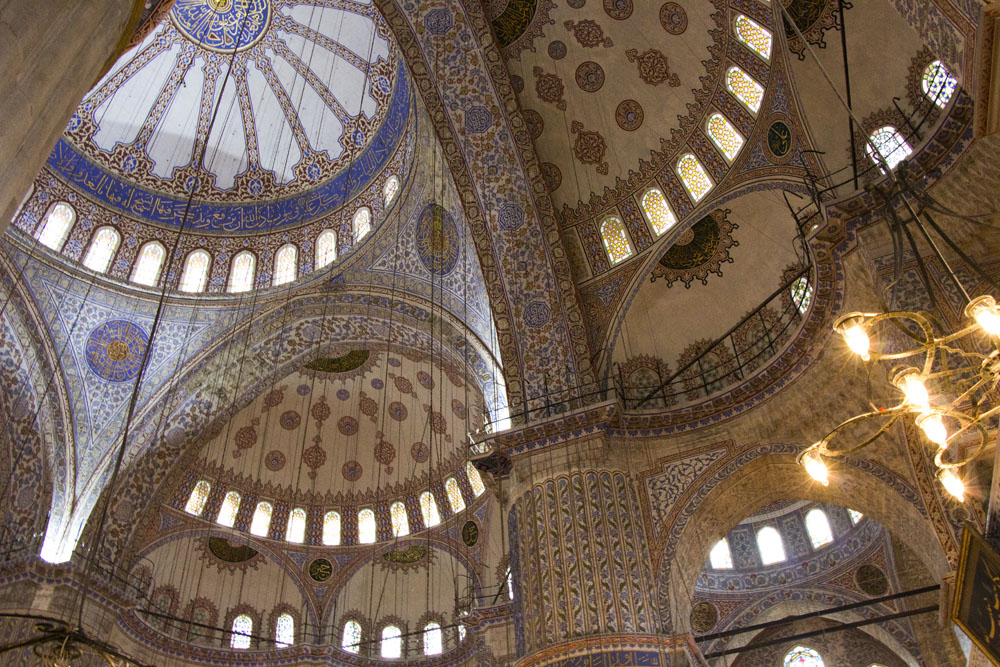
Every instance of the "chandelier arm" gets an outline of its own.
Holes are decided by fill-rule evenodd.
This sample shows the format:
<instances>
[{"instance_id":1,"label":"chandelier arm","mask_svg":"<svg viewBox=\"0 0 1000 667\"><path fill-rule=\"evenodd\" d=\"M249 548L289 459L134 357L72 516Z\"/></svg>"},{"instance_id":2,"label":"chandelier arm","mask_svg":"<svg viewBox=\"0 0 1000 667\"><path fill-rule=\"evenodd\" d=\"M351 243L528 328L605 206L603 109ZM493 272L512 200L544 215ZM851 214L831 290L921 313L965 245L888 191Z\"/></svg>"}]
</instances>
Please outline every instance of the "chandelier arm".
<instances>
[{"instance_id":1,"label":"chandelier arm","mask_svg":"<svg viewBox=\"0 0 1000 667\"><path fill-rule=\"evenodd\" d=\"M949 450L946 448L939 448L936 453L934 459L934 463L940 470L957 469L966 465L978 456L982 452L985 447L988 436L985 426L979 421L977 421L957 432L955 435L965 432L970 428L974 427L979 430L980 437L980 441L971 454L958 461L946 462L942 460L944 453Z\"/></svg>"},{"instance_id":2,"label":"chandelier arm","mask_svg":"<svg viewBox=\"0 0 1000 667\"><path fill-rule=\"evenodd\" d=\"M840 458L866 447L880 437L910 409L902 404L897 406L883 410L877 410L857 415L842 422L837 426L820 441L805 451L809 451L815 448L820 454L836 458ZM827 446L839 432L848 425L868 419L876 416L889 417L888 421L874 434L860 443L847 449L832 450Z\"/></svg>"},{"instance_id":3,"label":"chandelier arm","mask_svg":"<svg viewBox=\"0 0 1000 667\"><path fill-rule=\"evenodd\" d=\"M6 645L0 646L0 654L6 653L20 649L29 647L46 642L51 641L54 635L40 635L35 637L25 640Z\"/></svg>"}]
</instances>

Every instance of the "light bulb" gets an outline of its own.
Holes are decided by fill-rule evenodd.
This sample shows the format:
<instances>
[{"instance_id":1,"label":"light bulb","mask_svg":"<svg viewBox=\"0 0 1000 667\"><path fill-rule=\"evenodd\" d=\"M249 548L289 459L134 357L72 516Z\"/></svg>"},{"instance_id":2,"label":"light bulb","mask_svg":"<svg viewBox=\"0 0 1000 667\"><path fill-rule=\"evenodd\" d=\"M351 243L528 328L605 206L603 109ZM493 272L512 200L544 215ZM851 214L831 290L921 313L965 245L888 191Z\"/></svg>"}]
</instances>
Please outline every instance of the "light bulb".
<instances>
[{"instance_id":1,"label":"light bulb","mask_svg":"<svg viewBox=\"0 0 1000 667\"><path fill-rule=\"evenodd\" d=\"M870 349L870 341L868 335L860 325L855 324L847 328L842 332L849 348L856 354L866 361L870 360L869 347Z\"/></svg>"},{"instance_id":2,"label":"light bulb","mask_svg":"<svg viewBox=\"0 0 1000 667\"><path fill-rule=\"evenodd\" d=\"M942 447L947 447L948 431L939 413L925 413L916 418L916 425L922 429L926 437L932 442Z\"/></svg>"},{"instance_id":3,"label":"light bulb","mask_svg":"<svg viewBox=\"0 0 1000 667\"><path fill-rule=\"evenodd\" d=\"M904 394L906 404L926 410L930 408L930 398L923 378L917 369L913 368L906 368L895 376L894 383Z\"/></svg>"},{"instance_id":4,"label":"light bulb","mask_svg":"<svg viewBox=\"0 0 1000 667\"><path fill-rule=\"evenodd\" d=\"M951 469L944 469L939 473L938 477L945 489L955 498L960 501L964 501L965 486L960 477Z\"/></svg>"},{"instance_id":5,"label":"light bulb","mask_svg":"<svg viewBox=\"0 0 1000 667\"><path fill-rule=\"evenodd\" d=\"M802 458L802 464L805 468L807 473L816 481L820 483L824 486L828 486L829 482L828 475L828 469L819 454L814 452L806 452Z\"/></svg>"},{"instance_id":6,"label":"light bulb","mask_svg":"<svg viewBox=\"0 0 1000 667\"><path fill-rule=\"evenodd\" d=\"M995 336L1000 335L1000 313L997 312L997 305L995 299L989 295L985 295L976 298L969 303L966 308L966 315L971 316L982 329L987 333Z\"/></svg>"}]
</instances>

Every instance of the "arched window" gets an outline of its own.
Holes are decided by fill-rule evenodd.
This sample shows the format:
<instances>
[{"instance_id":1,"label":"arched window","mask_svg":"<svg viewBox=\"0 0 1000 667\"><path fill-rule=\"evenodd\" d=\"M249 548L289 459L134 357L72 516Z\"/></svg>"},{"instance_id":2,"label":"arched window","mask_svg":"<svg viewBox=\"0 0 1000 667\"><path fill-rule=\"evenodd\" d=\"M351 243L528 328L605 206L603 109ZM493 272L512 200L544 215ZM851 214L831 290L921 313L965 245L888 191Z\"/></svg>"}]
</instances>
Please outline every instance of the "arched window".
<instances>
[{"instance_id":1,"label":"arched window","mask_svg":"<svg viewBox=\"0 0 1000 667\"><path fill-rule=\"evenodd\" d=\"M105 226L98 229L94 235L83 262L86 267L98 273L105 273L108 269L120 242L120 235L113 227Z\"/></svg>"},{"instance_id":2,"label":"arched window","mask_svg":"<svg viewBox=\"0 0 1000 667\"><path fill-rule=\"evenodd\" d=\"M460 620L457 626L459 642L465 641L466 633L466 628L464 624L465 623ZM469 612L466 610L462 610L460 613L460 617L468 616Z\"/></svg>"},{"instance_id":3,"label":"arched window","mask_svg":"<svg viewBox=\"0 0 1000 667\"><path fill-rule=\"evenodd\" d=\"M236 518L241 502L241 497L239 493L235 491L229 491L225 496L217 517L217 523L227 527L233 527L235 523Z\"/></svg>"},{"instance_id":4,"label":"arched window","mask_svg":"<svg viewBox=\"0 0 1000 667\"><path fill-rule=\"evenodd\" d=\"M658 189L653 188L647 191L642 197L641 204L643 210L655 234L659 236L676 224L676 218L669 206L662 192Z\"/></svg>"},{"instance_id":5,"label":"arched window","mask_svg":"<svg viewBox=\"0 0 1000 667\"><path fill-rule=\"evenodd\" d=\"M809 308L813 294L813 289L804 275L795 281L790 288L792 299L800 313L804 314Z\"/></svg>"},{"instance_id":6,"label":"arched window","mask_svg":"<svg viewBox=\"0 0 1000 667\"><path fill-rule=\"evenodd\" d=\"M765 60L769 60L772 46L772 36L770 32L754 21L741 13L735 20L736 34L739 40L748 46Z\"/></svg>"},{"instance_id":7,"label":"arched window","mask_svg":"<svg viewBox=\"0 0 1000 667\"><path fill-rule=\"evenodd\" d=\"M341 648L346 651L355 654L359 653L360 645L362 638L362 629L360 623L354 620L348 620L345 624L342 636Z\"/></svg>"},{"instance_id":8,"label":"arched window","mask_svg":"<svg viewBox=\"0 0 1000 667\"><path fill-rule=\"evenodd\" d=\"M758 549L760 554L763 566L769 565L785 561L786 559L783 543L780 533L773 527L769 526L765 526L758 531L757 536Z\"/></svg>"},{"instance_id":9,"label":"arched window","mask_svg":"<svg viewBox=\"0 0 1000 667\"><path fill-rule=\"evenodd\" d=\"M602 223L600 229L600 233L608 255L612 264L617 264L633 255L633 251L626 233L625 227L620 218L612 216L605 219Z\"/></svg>"},{"instance_id":10,"label":"arched window","mask_svg":"<svg viewBox=\"0 0 1000 667\"><path fill-rule=\"evenodd\" d=\"M241 650L250 648L253 629L253 621L249 615L241 614L234 619L232 626L232 632L230 642L231 648Z\"/></svg>"},{"instance_id":11,"label":"arched window","mask_svg":"<svg viewBox=\"0 0 1000 667\"><path fill-rule=\"evenodd\" d=\"M923 93L940 108L946 107L954 93L958 84L957 80L949 71L940 60L936 60L925 67L921 81Z\"/></svg>"},{"instance_id":12,"label":"arched window","mask_svg":"<svg viewBox=\"0 0 1000 667\"><path fill-rule=\"evenodd\" d=\"M677 164L677 172L693 200L696 202L700 201L709 191L713 186L712 182L704 168L695 156L689 153L681 157Z\"/></svg>"},{"instance_id":13,"label":"arched window","mask_svg":"<svg viewBox=\"0 0 1000 667\"><path fill-rule=\"evenodd\" d=\"M507 567L505 575L505 583L507 590L508 598L512 601L514 600L514 596L512 576L512 571L510 567Z\"/></svg>"},{"instance_id":14,"label":"arched window","mask_svg":"<svg viewBox=\"0 0 1000 667\"><path fill-rule=\"evenodd\" d=\"M437 655L442 653L442 633L440 624L434 622L430 622L424 627L423 634L423 649L424 655Z\"/></svg>"},{"instance_id":15,"label":"arched window","mask_svg":"<svg viewBox=\"0 0 1000 667\"><path fill-rule=\"evenodd\" d=\"M37 237L40 243L53 250L60 251L68 236L76 219L76 213L72 206L65 202L57 202L49 208Z\"/></svg>"},{"instance_id":16,"label":"arched window","mask_svg":"<svg viewBox=\"0 0 1000 667\"><path fill-rule=\"evenodd\" d=\"M268 533L272 516L273 508L269 502L263 501L257 504L252 518L250 530L251 534L258 536L266 537Z\"/></svg>"},{"instance_id":17,"label":"arched window","mask_svg":"<svg viewBox=\"0 0 1000 667\"><path fill-rule=\"evenodd\" d=\"M469 482L475 496L478 497L485 491L485 486L479 472L471 461L467 461L466 467L466 471Z\"/></svg>"},{"instance_id":18,"label":"arched window","mask_svg":"<svg viewBox=\"0 0 1000 667\"><path fill-rule=\"evenodd\" d=\"M420 496L420 505L423 522L425 527L431 527L440 524L440 516L434 496L431 492L425 491Z\"/></svg>"},{"instance_id":19,"label":"arched window","mask_svg":"<svg viewBox=\"0 0 1000 667\"><path fill-rule=\"evenodd\" d=\"M384 186L383 193L385 207L388 207L394 199L399 189L400 185L398 177L392 174L387 180Z\"/></svg>"},{"instance_id":20,"label":"arched window","mask_svg":"<svg viewBox=\"0 0 1000 667\"><path fill-rule=\"evenodd\" d=\"M726 75L726 83L729 91L754 114L759 111L764 93L764 88L739 67L734 66L729 68Z\"/></svg>"},{"instance_id":21,"label":"arched window","mask_svg":"<svg viewBox=\"0 0 1000 667\"><path fill-rule=\"evenodd\" d=\"M352 226L356 242L364 238L371 230L371 211L366 207L360 207L354 216Z\"/></svg>"},{"instance_id":22,"label":"arched window","mask_svg":"<svg viewBox=\"0 0 1000 667\"><path fill-rule=\"evenodd\" d=\"M306 511L302 508L295 508L290 511L286 532L286 540L290 542L300 543L304 542L306 523Z\"/></svg>"},{"instance_id":23,"label":"arched window","mask_svg":"<svg viewBox=\"0 0 1000 667\"><path fill-rule=\"evenodd\" d=\"M824 662L819 653L812 649L802 646L795 646L785 655L783 667L825 667Z\"/></svg>"},{"instance_id":24,"label":"arched window","mask_svg":"<svg viewBox=\"0 0 1000 667\"><path fill-rule=\"evenodd\" d=\"M452 511L456 513L463 511L465 508L465 503L459 486L455 478L448 478L445 483L445 488Z\"/></svg>"},{"instance_id":25,"label":"arched window","mask_svg":"<svg viewBox=\"0 0 1000 667\"><path fill-rule=\"evenodd\" d=\"M400 501L396 501L390 506L391 522L394 537L401 537L409 534L410 532L405 504Z\"/></svg>"},{"instance_id":26,"label":"arched window","mask_svg":"<svg viewBox=\"0 0 1000 667\"><path fill-rule=\"evenodd\" d=\"M358 512L358 541L362 544L370 544L376 542L376 519L374 511L368 507Z\"/></svg>"},{"instance_id":27,"label":"arched window","mask_svg":"<svg viewBox=\"0 0 1000 667\"><path fill-rule=\"evenodd\" d=\"M911 147L894 126L885 126L878 129L870 135L869 141L866 145L866 150L871 160L879 166L880 172L885 173L882 161L876 155L875 150L883 159L891 171L903 160L913 152Z\"/></svg>"},{"instance_id":28,"label":"arched window","mask_svg":"<svg viewBox=\"0 0 1000 667\"><path fill-rule=\"evenodd\" d=\"M286 648L294 643L294 619L289 613L283 613L278 618L276 622L275 637L275 643L277 649Z\"/></svg>"},{"instance_id":29,"label":"arched window","mask_svg":"<svg viewBox=\"0 0 1000 667\"><path fill-rule=\"evenodd\" d=\"M341 538L341 518L338 512L334 511L329 511L324 515L323 534L323 544L327 546L336 546L340 544Z\"/></svg>"},{"instance_id":30,"label":"arched window","mask_svg":"<svg viewBox=\"0 0 1000 667\"><path fill-rule=\"evenodd\" d=\"M319 269L328 265L336 259L337 255L337 235L335 230L327 229L320 233L316 242L316 268Z\"/></svg>"},{"instance_id":31,"label":"arched window","mask_svg":"<svg viewBox=\"0 0 1000 667\"><path fill-rule=\"evenodd\" d=\"M707 132L713 141L723 153L730 162L736 158L744 143L744 139L727 119L721 113L713 113L709 118L707 124Z\"/></svg>"},{"instance_id":32,"label":"arched window","mask_svg":"<svg viewBox=\"0 0 1000 667\"><path fill-rule=\"evenodd\" d=\"M159 278L160 273L166 254L164 246L158 242L153 241L145 244L140 251L138 259L133 270L132 281L138 284L149 286L155 285Z\"/></svg>"},{"instance_id":33,"label":"arched window","mask_svg":"<svg viewBox=\"0 0 1000 667\"><path fill-rule=\"evenodd\" d=\"M210 483L204 480L200 480L193 488L185 507L186 512L193 515L200 515L204 509L206 503L211 489Z\"/></svg>"},{"instance_id":34,"label":"arched window","mask_svg":"<svg viewBox=\"0 0 1000 667\"><path fill-rule=\"evenodd\" d=\"M234 293L249 291L252 288L254 279L256 257L249 251L242 251L235 256L232 262L228 291Z\"/></svg>"},{"instance_id":35,"label":"arched window","mask_svg":"<svg viewBox=\"0 0 1000 667\"><path fill-rule=\"evenodd\" d=\"M860 522L864 515L862 513L852 509L848 509L848 513L851 519L852 525L856 525Z\"/></svg>"},{"instance_id":36,"label":"arched window","mask_svg":"<svg viewBox=\"0 0 1000 667\"><path fill-rule=\"evenodd\" d=\"M198 249L192 252L186 258L179 285L179 289L184 292L200 292L204 290L207 283L209 267L211 263L211 256L207 251Z\"/></svg>"},{"instance_id":37,"label":"arched window","mask_svg":"<svg viewBox=\"0 0 1000 667\"><path fill-rule=\"evenodd\" d=\"M826 545L833 541L833 537L829 521L825 512L818 508L814 508L807 513L805 517L805 525L813 548L816 549Z\"/></svg>"},{"instance_id":38,"label":"arched window","mask_svg":"<svg viewBox=\"0 0 1000 667\"><path fill-rule=\"evenodd\" d=\"M286 244L279 249L275 254L274 263L273 286L277 286L291 282L295 280L297 276L297 247L293 244Z\"/></svg>"},{"instance_id":39,"label":"arched window","mask_svg":"<svg viewBox=\"0 0 1000 667\"><path fill-rule=\"evenodd\" d=\"M710 552L710 564L713 569L733 569L733 564L731 552L726 537L717 542Z\"/></svg>"},{"instance_id":40,"label":"arched window","mask_svg":"<svg viewBox=\"0 0 1000 667\"><path fill-rule=\"evenodd\" d=\"M382 658L389 659L397 659L401 657L402 653L402 639L400 629L394 625L388 625L383 628L381 638L381 648L380 653Z\"/></svg>"}]
</instances>

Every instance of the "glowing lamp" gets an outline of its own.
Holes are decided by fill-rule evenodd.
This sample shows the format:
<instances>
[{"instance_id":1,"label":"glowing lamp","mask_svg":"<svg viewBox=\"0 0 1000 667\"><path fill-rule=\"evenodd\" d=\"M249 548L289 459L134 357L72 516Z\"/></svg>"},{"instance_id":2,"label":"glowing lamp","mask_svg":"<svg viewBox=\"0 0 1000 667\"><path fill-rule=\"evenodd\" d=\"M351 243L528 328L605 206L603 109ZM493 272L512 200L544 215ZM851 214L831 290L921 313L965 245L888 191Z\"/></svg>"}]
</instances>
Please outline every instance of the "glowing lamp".
<instances>
[{"instance_id":1,"label":"glowing lamp","mask_svg":"<svg viewBox=\"0 0 1000 667\"><path fill-rule=\"evenodd\" d=\"M869 352L870 346L870 340L863 326L864 318L861 314L851 314L840 319L835 325L835 329L841 334L851 351L858 355L865 361L870 361L870 356Z\"/></svg>"},{"instance_id":2,"label":"glowing lamp","mask_svg":"<svg viewBox=\"0 0 1000 667\"><path fill-rule=\"evenodd\" d=\"M828 486L829 482L828 475L828 469L823 460L821 455L815 452L809 451L804 454L801 462L809 476L824 486Z\"/></svg>"},{"instance_id":3,"label":"glowing lamp","mask_svg":"<svg viewBox=\"0 0 1000 667\"><path fill-rule=\"evenodd\" d=\"M942 447L947 447L948 432L940 414L932 412L920 415L916 420L916 425L923 430L926 437L932 442Z\"/></svg>"},{"instance_id":4,"label":"glowing lamp","mask_svg":"<svg viewBox=\"0 0 1000 667\"><path fill-rule=\"evenodd\" d=\"M947 492L959 501L964 501L965 486L960 477L952 470L946 468L939 473L938 477Z\"/></svg>"},{"instance_id":5,"label":"glowing lamp","mask_svg":"<svg viewBox=\"0 0 1000 667\"><path fill-rule=\"evenodd\" d=\"M994 336L1000 335L1000 314L997 309L997 304L994 298L989 295L983 295L972 300L966 307L965 311L966 315L974 319L979 326L987 333Z\"/></svg>"},{"instance_id":6,"label":"glowing lamp","mask_svg":"<svg viewBox=\"0 0 1000 667\"><path fill-rule=\"evenodd\" d=\"M925 411L929 409L930 405L930 398L923 378L918 369L911 367L902 370L897 374L893 380L893 384L903 392L906 404L918 408Z\"/></svg>"}]
</instances>

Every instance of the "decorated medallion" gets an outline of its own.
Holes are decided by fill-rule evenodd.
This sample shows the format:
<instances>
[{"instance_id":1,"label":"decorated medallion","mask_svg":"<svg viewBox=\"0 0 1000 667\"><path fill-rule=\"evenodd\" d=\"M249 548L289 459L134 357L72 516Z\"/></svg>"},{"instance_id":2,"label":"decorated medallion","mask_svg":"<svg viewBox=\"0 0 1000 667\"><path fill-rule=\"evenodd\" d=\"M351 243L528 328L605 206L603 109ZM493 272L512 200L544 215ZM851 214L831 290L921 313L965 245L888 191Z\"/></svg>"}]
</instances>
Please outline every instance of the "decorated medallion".
<instances>
[{"instance_id":1,"label":"decorated medallion","mask_svg":"<svg viewBox=\"0 0 1000 667\"><path fill-rule=\"evenodd\" d=\"M367 350L353 350L339 357L324 357L318 358L306 364L305 368L309 370L327 373L345 373L359 368L369 360L371 353Z\"/></svg>"},{"instance_id":2,"label":"decorated medallion","mask_svg":"<svg viewBox=\"0 0 1000 667\"><path fill-rule=\"evenodd\" d=\"M309 564L308 571L310 576L313 580L321 583L326 581L332 576L333 566L329 560L321 557L314 560Z\"/></svg>"},{"instance_id":3,"label":"decorated medallion","mask_svg":"<svg viewBox=\"0 0 1000 667\"><path fill-rule=\"evenodd\" d=\"M859 589L871 596L880 596L885 594L888 589L888 581L883 571L877 566L870 564L864 564L859 567L855 573L855 580Z\"/></svg>"},{"instance_id":4,"label":"decorated medallion","mask_svg":"<svg viewBox=\"0 0 1000 667\"><path fill-rule=\"evenodd\" d=\"M394 550L386 552L383 556L384 560L389 563L401 565L408 565L417 563L421 561L427 556L428 552L427 547L418 545L412 545L404 549Z\"/></svg>"},{"instance_id":5,"label":"decorated medallion","mask_svg":"<svg viewBox=\"0 0 1000 667\"><path fill-rule=\"evenodd\" d=\"M732 237L732 232L739 226L728 220L728 210L719 209L704 217L679 235L672 245L661 257L651 274L651 281L655 282L659 278L665 278L668 287L679 280L688 288L696 278L703 284L707 284L707 276L712 273L722 276L721 264L733 262L729 249L740 244Z\"/></svg>"},{"instance_id":6,"label":"decorated medallion","mask_svg":"<svg viewBox=\"0 0 1000 667\"><path fill-rule=\"evenodd\" d=\"M437 204L428 204L421 213L414 228L415 243L418 256L425 268L433 274L441 276L449 274L456 266L459 255L459 247L458 230L453 218L445 208Z\"/></svg>"},{"instance_id":7,"label":"decorated medallion","mask_svg":"<svg viewBox=\"0 0 1000 667\"><path fill-rule=\"evenodd\" d=\"M266 34L271 18L270 0L175 0L170 10L171 19L179 31L191 41L208 50L226 53L245 50L255 45Z\"/></svg>"},{"instance_id":8,"label":"decorated medallion","mask_svg":"<svg viewBox=\"0 0 1000 667\"><path fill-rule=\"evenodd\" d=\"M462 529L462 539L465 545L472 548L478 541L479 533L479 528L475 521L470 520L465 523Z\"/></svg>"},{"instance_id":9,"label":"decorated medallion","mask_svg":"<svg viewBox=\"0 0 1000 667\"><path fill-rule=\"evenodd\" d=\"M125 320L111 320L99 326L91 332L86 342L85 355L91 370L100 377L111 382L124 382L135 378L138 374L148 340L148 334L136 324Z\"/></svg>"},{"instance_id":10,"label":"decorated medallion","mask_svg":"<svg viewBox=\"0 0 1000 667\"><path fill-rule=\"evenodd\" d=\"M767 134L767 146L769 150L775 158L783 158L790 152L792 145L792 134L790 129L787 124L782 121L778 120L770 125Z\"/></svg>"},{"instance_id":11,"label":"decorated medallion","mask_svg":"<svg viewBox=\"0 0 1000 667\"><path fill-rule=\"evenodd\" d=\"M693 607L690 618L691 626L693 630L700 633L707 632L714 628L718 620L718 613L714 605L709 602L700 602Z\"/></svg>"}]
</instances>

